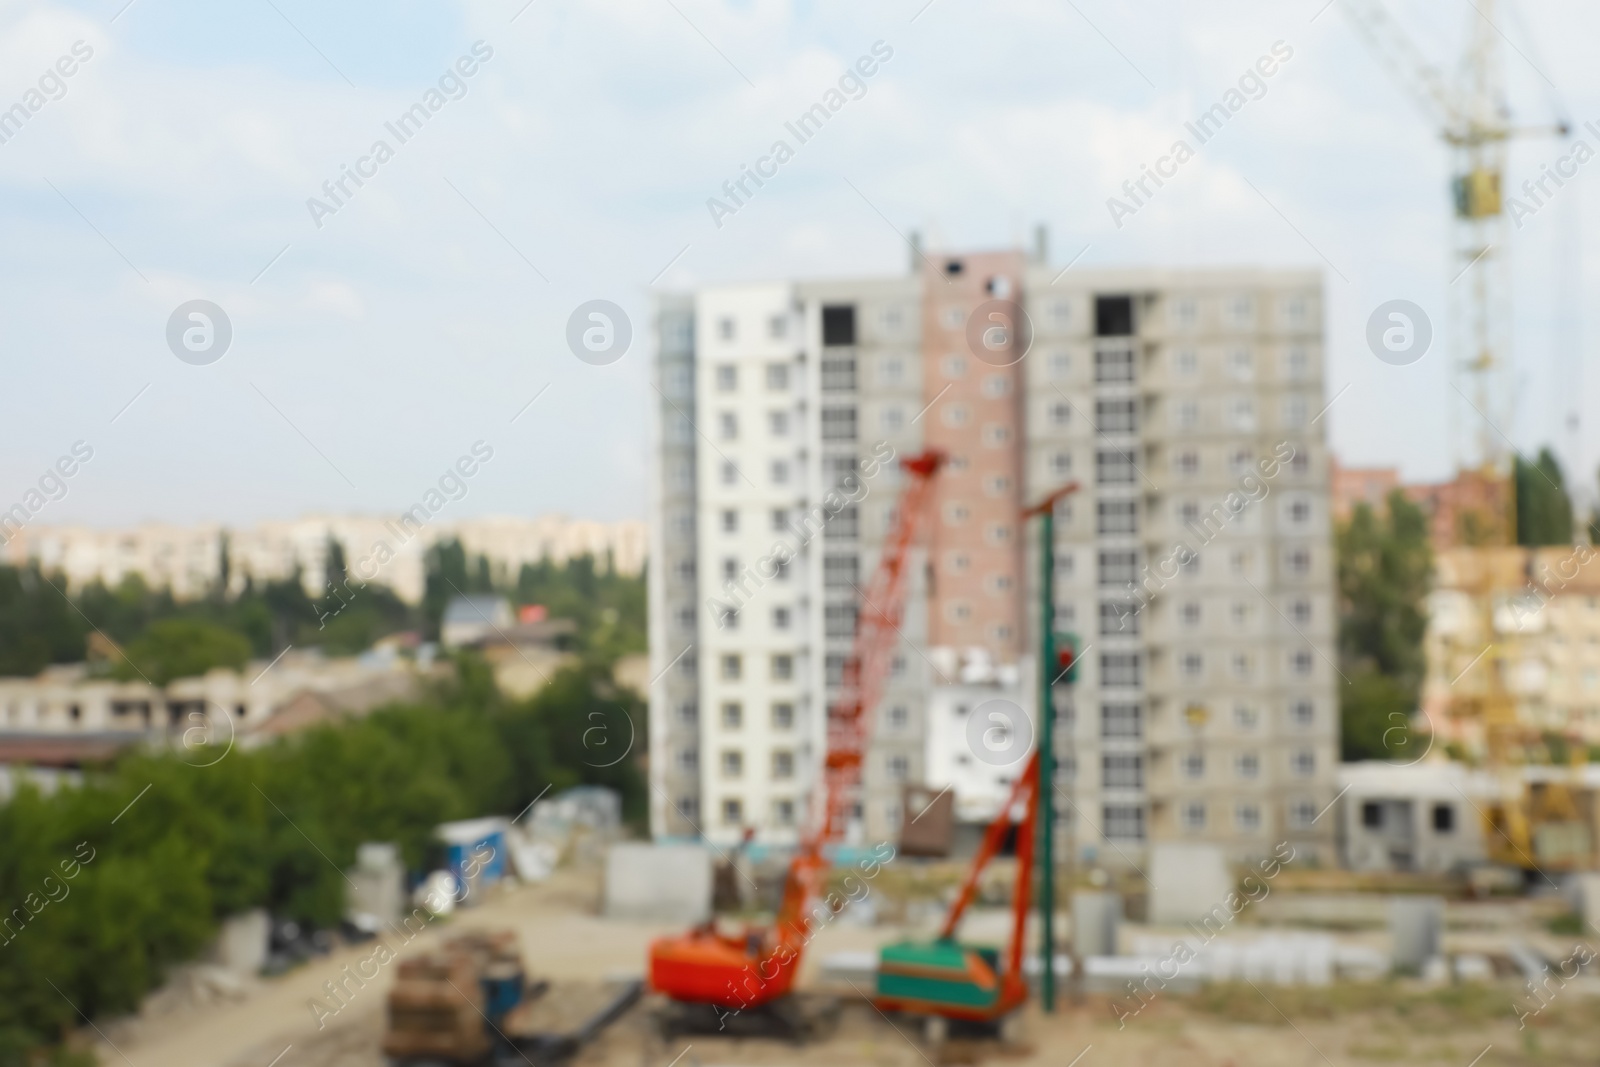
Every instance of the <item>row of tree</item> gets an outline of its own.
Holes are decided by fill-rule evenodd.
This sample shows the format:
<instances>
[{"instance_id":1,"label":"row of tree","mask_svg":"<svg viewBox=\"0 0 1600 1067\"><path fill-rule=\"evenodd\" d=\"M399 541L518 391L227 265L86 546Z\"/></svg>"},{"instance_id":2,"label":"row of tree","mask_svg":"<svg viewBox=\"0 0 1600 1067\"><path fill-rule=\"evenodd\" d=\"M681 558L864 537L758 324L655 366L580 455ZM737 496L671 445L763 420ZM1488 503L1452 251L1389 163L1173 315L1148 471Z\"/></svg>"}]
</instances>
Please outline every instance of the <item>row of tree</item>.
<instances>
[{"instance_id":1,"label":"row of tree","mask_svg":"<svg viewBox=\"0 0 1600 1067\"><path fill-rule=\"evenodd\" d=\"M363 841L397 841L411 870L434 863L432 829L442 821L497 812L515 815L543 791L596 783L620 790L628 819L642 819L646 800L636 751L619 760L631 738L644 736L644 709L630 692L615 690L608 672L593 663L564 671L529 702L504 702L485 667L471 658L459 661L458 681L425 703L382 710L358 721L320 728L264 748L213 753L135 754L87 774L81 788L63 788L47 796L24 786L0 815L0 1067L23 1067L83 1020L133 1010L170 966L194 958L214 935L219 918L258 906L317 928L331 926L342 917L346 870Z\"/></svg>"},{"instance_id":2,"label":"row of tree","mask_svg":"<svg viewBox=\"0 0 1600 1067\"><path fill-rule=\"evenodd\" d=\"M620 575L585 556L558 566L548 561L523 566L514 583L495 580L484 557L469 558L458 541L434 545L426 560L426 593L420 606L404 604L387 586L346 578L344 553L336 541L329 544L327 596L308 596L298 575L259 584L247 577L239 590L228 592L227 565L213 591L199 600L178 602L167 589L151 589L139 575L130 575L113 589L97 582L72 593L60 575L45 573L36 564L0 568L0 676L31 676L50 664L102 659L106 670L123 678L144 677L157 684L219 666L239 666L252 657L270 658L289 645L321 648L333 655L349 655L370 647L380 637L407 629L435 638L448 601L461 593L500 592L519 604L544 604L552 615L576 621L579 651L604 663L645 648L645 583L642 577Z\"/></svg>"}]
</instances>

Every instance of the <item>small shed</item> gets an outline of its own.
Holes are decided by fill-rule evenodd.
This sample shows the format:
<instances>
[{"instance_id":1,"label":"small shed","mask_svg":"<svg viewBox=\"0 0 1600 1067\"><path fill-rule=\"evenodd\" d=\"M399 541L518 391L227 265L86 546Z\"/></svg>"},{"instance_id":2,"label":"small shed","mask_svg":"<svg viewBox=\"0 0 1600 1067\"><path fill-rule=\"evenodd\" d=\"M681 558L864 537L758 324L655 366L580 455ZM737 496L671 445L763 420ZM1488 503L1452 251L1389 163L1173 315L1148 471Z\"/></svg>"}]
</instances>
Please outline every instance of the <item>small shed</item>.
<instances>
[{"instance_id":1,"label":"small shed","mask_svg":"<svg viewBox=\"0 0 1600 1067\"><path fill-rule=\"evenodd\" d=\"M463 902L473 901L478 890L501 880L506 875L507 855L506 833L510 821L500 815L440 824L436 829L436 835L446 846L446 867L466 890Z\"/></svg>"}]
</instances>

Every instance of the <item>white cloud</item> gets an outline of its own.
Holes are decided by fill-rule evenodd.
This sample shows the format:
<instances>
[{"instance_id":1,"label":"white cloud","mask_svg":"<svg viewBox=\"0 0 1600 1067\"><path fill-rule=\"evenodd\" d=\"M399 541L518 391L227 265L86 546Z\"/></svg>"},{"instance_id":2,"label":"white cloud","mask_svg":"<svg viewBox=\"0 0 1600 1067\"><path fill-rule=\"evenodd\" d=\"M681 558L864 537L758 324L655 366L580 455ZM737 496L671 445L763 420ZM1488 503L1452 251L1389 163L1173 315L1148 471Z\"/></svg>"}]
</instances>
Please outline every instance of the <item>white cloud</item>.
<instances>
[{"instance_id":1,"label":"white cloud","mask_svg":"<svg viewBox=\"0 0 1600 1067\"><path fill-rule=\"evenodd\" d=\"M1447 466L1444 360L1429 357L1402 389L1364 351L1359 333L1367 309L1396 294L1445 308L1444 150L1334 10L1307 24L1319 4L1078 2L1079 9L1033 0L984 5L938 0L911 24L922 0L879 6L673 0L679 7L641 0L531 6L510 26L515 6L484 1L460 6L457 32L421 44L430 59L390 65L352 91L293 33L206 56L207 66L151 30L162 13L137 6L113 26L54 4L30 2L0 15L0 102L80 37L94 42L95 60L0 153L8 252L0 261L0 309L22 366L1 405L0 490L32 469L32 453L154 383L106 446L120 477L73 502L110 520L146 511L154 498L176 513L246 519L268 510L380 506L400 500L465 434L504 433L528 477L484 486L479 506L618 516L642 509L644 453L648 330L605 377L571 359L560 337L575 302L604 295L646 321L646 283L687 244L691 247L660 283L904 270L901 238L846 183L854 183L902 234L916 228L960 245L1003 245L1036 219L1051 223L1058 262L1093 244L1085 263L1267 263L1321 266L1319 255L1250 187L1252 183L1351 280L1329 276L1330 388L1358 383L1330 414L1335 446L1358 462L1398 458L1418 472ZM1294 44L1296 58L1122 231L1111 226L1104 202L1279 37ZM704 202L880 38L895 48L894 60L721 231L713 227ZM318 231L304 205L479 37L493 44L495 58ZM1541 58L1582 118L1600 112L1600 82L1582 50L1600 16L1566 0L1537 12ZM203 374L170 359L159 332L172 306L197 295L224 303L240 329L237 351ZM1552 281L1544 235L1517 237L1518 293L1542 293ZM354 495L250 389L251 381L293 406L290 417L363 488ZM1518 439L1537 444L1552 383L1530 358ZM315 23L319 47L338 57L368 56L365 42ZM547 381L557 390L514 427L504 429L512 411ZM1421 34L1452 21L1408 3L1400 13ZM1544 338L1535 302L1521 309L1528 339ZM68 194L100 235L50 192L46 177ZM196 452L184 407L209 435ZM1429 53L1448 59L1456 43L1428 38ZM251 279L287 244L290 250L253 286ZM1525 93L1518 109L1534 113L1544 101ZM151 279L141 282L106 240ZM344 392L361 405L322 403Z\"/></svg>"}]
</instances>

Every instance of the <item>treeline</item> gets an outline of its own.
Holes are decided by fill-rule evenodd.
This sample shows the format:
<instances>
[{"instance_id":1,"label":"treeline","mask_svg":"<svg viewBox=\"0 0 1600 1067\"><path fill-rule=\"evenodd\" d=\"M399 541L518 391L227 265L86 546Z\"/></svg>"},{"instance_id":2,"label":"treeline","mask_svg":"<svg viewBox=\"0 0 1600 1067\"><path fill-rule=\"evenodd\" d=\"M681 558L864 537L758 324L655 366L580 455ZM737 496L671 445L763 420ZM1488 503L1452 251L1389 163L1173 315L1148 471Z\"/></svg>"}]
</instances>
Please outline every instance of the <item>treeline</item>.
<instances>
[{"instance_id":1,"label":"treeline","mask_svg":"<svg viewBox=\"0 0 1600 1067\"><path fill-rule=\"evenodd\" d=\"M528 702L503 702L480 661L458 660L458 681L429 703L384 709L358 721L319 728L262 749L216 753L135 754L88 774L81 788L66 787L47 797L27 786L0 813L0 1067L24 1067L82 1022L75 1007L92 1019L132 1010L173 965L194 958L208 944L223 917L258 906L316 928L331 926L342 917L346 869L363 841L397 841L411 870L435 861L431 832L442 821L494 813L515 815L548 787L552 794L579 783L617 788L630 822L644 819L645 795L640 768L645 713L633 693L615 690L606 671L591 664L568 669Z\"/></svg>"},{"instance_id":2,"label":"treeline","mask_svg":"<svg viewBox=\"0 0 1600 1067\"><path fill-rule=\"evenodd\" d=\"M1341 758L1345 760L1384 759L1406 761L1427 746L1413 744L1407 726L1418 707L1425 670L1423 640L1426 628L1426 597L1430 587L1433 558L1428 538L1428 520L1420 508L1395 489L1380 513L1362 503L1336 532L1340 610L1338 649L1343 683L1340 687Z\"/></svg>"},{"instance_id":3,"label":"treeline","mask_svg":"<svg viewBox=\"0 0 1600 1067\"><path fill-rule=\"evenodd\" d=\"M559 566L547 561L522 567L514 579L494 574L483 556L469 558L457 541L436 544L426 558L426 594L420 607L404 603L386 586L347 578L345 556L337 542L329 542L327 592L318 598L307 595L299 576L258 583L247 577L239 590L229 593L223 580L203 598L178 603L166 589L151 589L139 575L130 575L113 589L97 582L69 597L63 576L43 572L35 565L0 567L0 676L31 676L53 663L102 662L106 671L122 677L146 677L158 684L217 666L238 666L252 657L270 658L288 646L321 648L330 655L356 654L388 634L411 629L435 640L446 604L459 593L499 592L519 604L544 604L552 616L576 621L578 649L587 657L611 663L620 655L645 651L645 583L641 576L625 576L599 568L591 557L580 557Z\"/></svg>"},{"instance_id":4,"label":"treeline","mask_svg":"<svg viewBox=\"0 0 1600 1067\"><path fill-rule=\"evenodd\" d=\"M644 576L619 575L607 562L602 568L592 556L579 556L559 566L548 560L523 565L514 579L493 571L484 556L469 557L458 541L441 543L430 552L422 609L430 635L437 635L440 620L450 599L458 594L501 593L517 605L543 604L552 617L574 620L577 625L578 649L585 657L608 663L623 655L643 652L647 649L646 584Z\"/></svg>"}]
</instances>

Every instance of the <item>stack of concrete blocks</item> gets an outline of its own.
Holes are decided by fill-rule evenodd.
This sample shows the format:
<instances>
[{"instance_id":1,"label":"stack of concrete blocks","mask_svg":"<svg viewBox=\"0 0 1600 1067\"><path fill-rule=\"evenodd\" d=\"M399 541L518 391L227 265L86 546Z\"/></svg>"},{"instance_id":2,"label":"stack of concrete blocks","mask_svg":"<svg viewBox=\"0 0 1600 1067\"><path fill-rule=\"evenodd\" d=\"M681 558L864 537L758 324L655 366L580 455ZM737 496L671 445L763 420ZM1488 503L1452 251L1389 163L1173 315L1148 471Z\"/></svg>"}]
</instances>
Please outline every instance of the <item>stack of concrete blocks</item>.
<instances>
[{"instance_id":1,"label":"stack of concrete blocks","mask_svg":"<svg viewBox=\"0 0 1600 1067\"><path fill-rule=\"evenodd\" d=\"M1337 942L1330 934L1297 934L1207 939L1192 936L1178 939L1147 935L1134 938L1132 943L1133 957L1152 964L1192 953L1193 959L1181 968L1192 978L1214 981L1250 981L1260 984L1283 985L1330 985L1336 972ZM1179 940L1188 948L1186 953L1176 952ZM1170 972L1173 964L1166 964L1163 971Z\"/></svg>"},{"instance_id":2,"label":"stack of concrete blocks","mask_svg":"<svg viewBox=\"0 0 1600 1067\"><path fill-rule=\"evenodd\" d=\"M604 885L604 914L613 918L692 924L707 921L711 915L712 889L712 856L705 847L692 844L658 844L639 842L622 842L611 845L606 854Z\"/></svg>"},{"instance_id":3,"label":"stack of concrete blocks","mask_svg":"<svg viewBox=\"0 0 1600 1067\"><path fill-rule=\"evenodd\" d=\"M1267 936L1246 940L1217 940L1201 953L1208 976L1215 981L1248 980L1259 984L1324 986L1332 983L1334 975L1335 941L1330 935L1294 934L1279 936Z\"/></svg>"},{"instance_id":4,"label":"stack of concrete blocks","mask_svg":"<svg viewBox=\"0 0 1600 1067\"><path fill-rule=\"evenodd\" d=\"M1178 925L1200 921L1213 914L1231 915L1226 902L1236 886L1220 847L1209 844L1162 842L1152 845L1149 878L1150 886L1149 921L1159 925Z\"/></svg>"},{"instance_id":5,"label":"stack of concrete blocks","mask_svg":"<svg viewBox=\"0 0 1600 1067\"><path fill-rule=\"evenodd\" d=\"M1393 943L1392 962L1394 970L1410 974L1421 974L1430 967L1429 961L1442 955L1444 900L1435 896L1396 896L1390 900L1390 929Z\"/></svg>"},{"instance_id":6,"label":"stack of concrete blocks","mask_svg":"<svg viewBox=\"0 0 1600 1067\"><path fill-rule=\"evenodd\" d=\"M1123 915L1121 895L1115 892L1079 890L1072 893L1072 943L1075 954L1080 959L1103 956L1117 955L1118 929Z\"/></svg>"},{"instance_id":7,"label":"stack of concrete blocks","mask_svg":"<svg viewBox=\"0 0 1600 1067\"><path fill-rule=\"evenodd\" d=\"M357 864L347 873L346 920L364 933L377 934L399 922L405 902L405 871L397 845L386 843L363 843L357 848Z\"/></svg>"}]
</instances>

